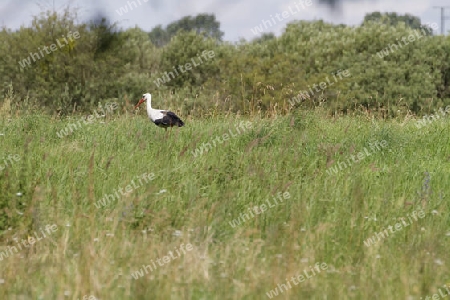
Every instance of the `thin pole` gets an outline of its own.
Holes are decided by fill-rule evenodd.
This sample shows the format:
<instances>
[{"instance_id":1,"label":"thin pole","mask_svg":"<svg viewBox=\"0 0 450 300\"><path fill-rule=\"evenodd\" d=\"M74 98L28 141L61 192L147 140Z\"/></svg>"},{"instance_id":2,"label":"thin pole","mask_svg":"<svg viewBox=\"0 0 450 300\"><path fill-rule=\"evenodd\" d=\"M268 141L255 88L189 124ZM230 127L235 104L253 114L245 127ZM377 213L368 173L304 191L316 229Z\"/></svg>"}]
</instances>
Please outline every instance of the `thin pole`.
<instances>
[{"instance_id":1,"label":"thin pole","mask_svg":"<svg viewBox=\"0 0 450 300\"><path fill-rule=\"evenodd\" d=\"M445 16L445 8L450 8L450 6L435 6L432 8L439 8L441 11L441 35L445 35L445 20L450 20L450 17Z\"/></svg>"}]
</instances>

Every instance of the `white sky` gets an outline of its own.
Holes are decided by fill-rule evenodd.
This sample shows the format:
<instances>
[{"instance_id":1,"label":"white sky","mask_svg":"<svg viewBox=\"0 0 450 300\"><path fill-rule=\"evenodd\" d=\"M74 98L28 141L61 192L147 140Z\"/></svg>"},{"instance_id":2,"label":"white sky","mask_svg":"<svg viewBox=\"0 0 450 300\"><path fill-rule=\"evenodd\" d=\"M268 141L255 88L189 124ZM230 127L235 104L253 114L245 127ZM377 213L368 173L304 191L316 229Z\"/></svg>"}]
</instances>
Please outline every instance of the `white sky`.
<instances>
[{"instance_id":1,"label":"white sky","mask_svg":"<svg viewBox=\"0 0 450 300\"><path fill-rule=\"evenodd\" d=\"M79 9L79 18L83 21L100 14L110 18L113 22L118 21L120 26L124 28L137 26L147 31L159 24L166 25L187 15L195 15L199 13L214 13L221 24L221 30L225 33L224 40L236 41L241 37L250 39L257 36L250 30L261 23L262 19L269 20L271 15L279 14L291 7L293 11L297 11L295 4L302 0L287 1L283 0L148 0L0 0L0 25L13 29L18 29L21 25L30 26L31 17L42 11L41 7L51 9L54 1L56 10L60 9L68 4ZM271 27L267 30L280 34L288 22L296 20L307 20L322 19L328 22L352 25L360 24L366 13L376 11L386 12L409 13L421 18L423 23L434 22L438 24L440 33L440 11L432 6L450 6L450 0L344 0L339 10L332 10L319 2L321 0L310 0L313 5L303 8L298 4L300 11L287 17L282 21ZM133 1L137 3L137 7L120 16L116 11ZM447 32L450 28L450 19L446 23ZM446 10L446 15L450 17L450 7Z\"/></svg>"}]
</instances>

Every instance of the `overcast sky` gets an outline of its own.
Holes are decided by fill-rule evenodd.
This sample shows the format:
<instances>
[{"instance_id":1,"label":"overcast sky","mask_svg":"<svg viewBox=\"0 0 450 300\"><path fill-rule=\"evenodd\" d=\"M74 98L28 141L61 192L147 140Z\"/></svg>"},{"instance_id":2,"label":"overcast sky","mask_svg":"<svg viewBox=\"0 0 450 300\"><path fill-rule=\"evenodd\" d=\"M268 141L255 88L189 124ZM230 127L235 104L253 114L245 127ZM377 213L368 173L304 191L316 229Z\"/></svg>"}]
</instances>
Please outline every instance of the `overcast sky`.
<instances>
[{"instance_id":1,"label":"overcast sky","mask_svg":"<svg viewBox=\"0 0 450 300\"><path fill-rule=\"evenodd\" d=\"M43 9L52 9L54 1L55 10L60 10L69 3L73 7L78 7L81 21L87 20L95 16L102 15L109 17L112 22L118 21L120 26L124 28L138 26L144 30L149 31L158 24L166 25L187 15L195 15L199 13L214 13L221 24L221 30L225 33L224 40L237 41L240 37L251 39L259 35L251 31L264 20L270 20L273 16L276 24L269 25L265 32L271 31L280 34L288 22L296 20L315 20L322 19L328 22L352 25L360 24L366 13L376 11L386 12L409 13L421 18L423 23L438 23L440 33L440 10L432 7L450 5L450 0L311 0L311 5L307 7L306 0L298 0L292 1L282 0L188 0L29 0L0 0L0 24L9 28L16 29L22 25L29 26L33 15L37 14ZM276 13L281 15L283 11L287 11L284 16L279 16L280 22L276 17ZM447 32L450 28L450 19L446 24ZM450 17L450 8L446 10L446 15ZM130 2L136 2L137 8ZM129 12L124 13L125 6ZM302 7L301 1L306 2Z\"/></svg>"}]
</instances>

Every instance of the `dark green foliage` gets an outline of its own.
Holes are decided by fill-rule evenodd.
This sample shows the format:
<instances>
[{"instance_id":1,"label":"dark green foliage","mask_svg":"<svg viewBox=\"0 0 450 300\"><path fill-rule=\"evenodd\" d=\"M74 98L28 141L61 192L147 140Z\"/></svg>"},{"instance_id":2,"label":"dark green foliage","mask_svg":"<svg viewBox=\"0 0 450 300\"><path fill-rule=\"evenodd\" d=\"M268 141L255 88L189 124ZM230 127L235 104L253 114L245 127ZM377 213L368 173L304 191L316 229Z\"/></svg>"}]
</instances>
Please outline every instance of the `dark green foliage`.
<instances>
[{"instance_id":1,"label":"dark green foliage","mask_svg":"<svg viewBox=\"0 0 450 300\"><path fill-rule=\"evenodd\" d=\"M386 117L415 113L428 113L445 105L450 98L450 38L430 35L418 18L409 15L401 16L391 13L373 13L367 15L362 26L353 27L329 24L322 21L296 21L289 23L281 36L268 33L252 41L242 40L236 43L221 42L222 33L214 15L202 14L192 17L188 16L163 28L159 25L149 33L137 28L120 30L103 18L87 24L77 24L75 14L67 9L62 15L48 12L34 18L31 27L13 31L3 29L0 33L0 50L6 54L1 57L0 70L1 88L4 95L12 83L17 99L27 99L54 113L68 114L74 111L88 112L111 99L136 101L143 92L156 93L157 98L177 97L170 104L181 103L186 113L239 111L243 113L274 112L288 113L300 104L304 109L321 105L331 113L344 113L360 109L379 112ZM80 37L65 47L44 56L24 68L18 64L34 53L66 36L69 31L78 32ZM334 81L332 75L347 69L351 76ZM199 63L198 58L203 52L214 53L214 57ZM176 74L174 69L191 62L192 69ZM312 91L317 85L333 81L323 89ZM299 95L309 93L307 98L300 100ZM194 67L192 59L198 63ZM165 78L163 83L157 78Z\"/></svg>"},{"instance_id":2,"label":"dark green foliage","mask_svg":"<svg viewBox=\"0 0 450 300\"><path fill-rule=\"evenodd\" d=\"M177 21L171 23L167 25L166 29L163 29L161 25L159 25L152 30L149 34L151 40L153 44L159 47L163 46L170 42L171 38L175 36L179 31L183 31L188 32L193 31L197 33L214 39L218 41L221 41L224 34L220 29L220 22L218 22L213 14L199 14L195 17L187 16Z\"/></svg>"},{"instance_id":3,"label":"dark green foliage","mask_svg":"<svg viewBox=\"0 0 450 300\"><path fill-rule=\"evenodd\" d=\"M163 29L161 25L159 25L152 29L152 30L149 34L150 39L155 46L160 47L164 46L165 45L170 41L170 37L166 30Z\"/></svg>"},{"instance_id":4,"label":"dark green foliage","mask_svg":"<svg viewBox=\"0 0 450 300\"><path fill-rule=\"evenodd\" d=\"M276 38L275 34L273 33L264 33L259 37L255 38L253 41L253 43L260 43L258 44L264 43L268 41Z\"/></svg>"},{"instance_id":5,"label":"dark green foliage","mask_svg":"<svg viewBox=\"0 0 450 300\"><path fill-rule=\"evenodd\" d=\"M115 29L115 25L108 24L107 18L102 18L98 21L91 22L89 27L89 31L94 32L96 37L95 41L94 52L94 59L97 59L99 56L112 50L118 46L117 44L120 42L119 37L119 33L114 31Z\"/></svg>"},{"instance_id":6,"label":"dark green foliage","mask_svg":"<svg viewBox=\"0 0 450 300\"><path fill-rule=\"evenodd\" d=\"M420 18L409 14L402 15L398 15L394 12L388 13L390 12L383 13L377 12L373 12L366 15L364 19L363 24L364 25L372 21L392 26L396 26L402 22L408 27L412 29L416 29L420 30L422 29L426 29L426 35L432 35L432 30L430 26L421 23Z\"/></svg>"},{"instance_id":7,"label":"dark green foliage","mask_svg":"<svg viewBox=\"0 0 450 300\"><path fill-rule=\"evenodd\" d=\"M215 56L214 50L217 48L214 40L210 38L206 38L193 32L187 32L181 31L174 37L171 42L164 48L161 59L161 66L162 72L157 74L157 77L162 77L164 72L172 72L174 78L169 77L170 81L164 84L173 87L182 87L186 85L193 86L200 86L211 76L215 75L218 71L214 64ZM176 75L175 69L180 74ZM187 68L186 64L191 64ZM181 65L183 70L179 70Z\"/></svg>"}]
</instances>

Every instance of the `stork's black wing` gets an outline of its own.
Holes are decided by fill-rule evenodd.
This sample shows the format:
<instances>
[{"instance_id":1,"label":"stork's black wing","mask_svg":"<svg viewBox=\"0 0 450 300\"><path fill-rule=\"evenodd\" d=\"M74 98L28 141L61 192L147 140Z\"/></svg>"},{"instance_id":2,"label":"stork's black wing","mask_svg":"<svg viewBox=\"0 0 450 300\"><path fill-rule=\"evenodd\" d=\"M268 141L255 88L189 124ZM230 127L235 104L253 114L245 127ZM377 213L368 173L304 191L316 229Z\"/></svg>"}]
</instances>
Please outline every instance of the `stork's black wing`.
<instances>
[{"instance_id":1,"label":"stork's black wing","mask_svg":"<svg viewBox=\"0 0 450 300\"><path fill-rule=\"evenodd\" d=\"M180 127L184 126L184 122L174 113L170 111L164 111L163 113L162 124L166 125L167 126L176 126Z\"/></svg>"}]
</instances>

